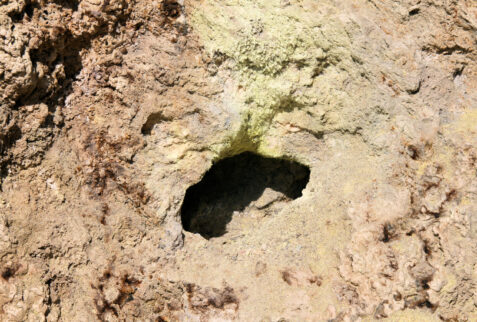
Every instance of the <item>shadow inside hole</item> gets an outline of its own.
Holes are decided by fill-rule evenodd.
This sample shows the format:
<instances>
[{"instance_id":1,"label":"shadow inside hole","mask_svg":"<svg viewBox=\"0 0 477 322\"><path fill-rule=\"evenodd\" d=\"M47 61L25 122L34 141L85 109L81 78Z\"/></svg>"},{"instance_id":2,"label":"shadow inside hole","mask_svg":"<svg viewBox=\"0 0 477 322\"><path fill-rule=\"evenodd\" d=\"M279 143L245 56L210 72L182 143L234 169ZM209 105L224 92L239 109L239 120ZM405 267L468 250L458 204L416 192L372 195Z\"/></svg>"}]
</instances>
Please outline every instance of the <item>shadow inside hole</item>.
<instances>
[{"instance_id":1,"label":"shadow inside hole","mask_svg":"<svg viewBox=\"0 0 477 322\"><path fill-rule=\"evenodd\" d=\"M187 231L200 234L207 239L223 236L227 232L226 227L231 220L234 211L242 211L252 202L259 199L266 188L282 193L289 199L295 199L300 197L309 180L310 172L309 168L296 162L281 159L267 158L248 152L236 156L224 159L213 165L200 182L192 186L187 190L181 210L182 227Z\"/></svg>"}]
</instances>

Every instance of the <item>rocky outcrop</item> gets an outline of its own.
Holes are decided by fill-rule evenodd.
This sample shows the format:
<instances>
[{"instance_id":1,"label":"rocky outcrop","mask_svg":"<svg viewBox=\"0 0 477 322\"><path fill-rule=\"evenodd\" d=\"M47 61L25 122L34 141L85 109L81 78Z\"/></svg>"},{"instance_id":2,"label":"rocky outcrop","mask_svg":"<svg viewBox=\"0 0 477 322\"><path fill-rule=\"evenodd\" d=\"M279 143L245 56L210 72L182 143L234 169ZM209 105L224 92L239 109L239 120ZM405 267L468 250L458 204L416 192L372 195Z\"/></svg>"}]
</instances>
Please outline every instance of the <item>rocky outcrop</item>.
<instances>
[{"instance_id":1,"label":"rocky outcrop","mask_svg":"<svg viewBox=\"0 0 477 322\"><path fill-rule=\"evenodd\" d=\"M320 1L296 0L118 1L0 0L0 155L1 177L0 208L0 315L4 321L176 321L240 320L245 321L348 321L386 319L393 321L471 321L477 319L477 175L477 91L477 9L472 1ZM227 210L225 221L215 214Z\"/></svg>"}]
</instances>

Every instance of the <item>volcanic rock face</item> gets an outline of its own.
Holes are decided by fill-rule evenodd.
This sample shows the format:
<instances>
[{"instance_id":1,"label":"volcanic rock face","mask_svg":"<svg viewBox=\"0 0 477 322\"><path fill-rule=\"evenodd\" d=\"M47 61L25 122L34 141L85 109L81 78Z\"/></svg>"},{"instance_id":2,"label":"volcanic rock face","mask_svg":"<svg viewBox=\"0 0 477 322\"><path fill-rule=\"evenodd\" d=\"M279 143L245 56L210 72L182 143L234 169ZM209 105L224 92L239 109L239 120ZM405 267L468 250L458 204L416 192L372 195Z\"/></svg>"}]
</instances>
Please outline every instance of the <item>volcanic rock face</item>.
<instances>
[{"instance_id":1,"label":"volcanic rock face","mask_svg":"<svg viewBox=\"0 0 477 322\"><path fill-rule=\"evenodd\" d=\"M288 0L253 1L249 0L118 0L0 0L0 321L350 321L383 319L391 321L473 321L477 319L477 6L473 0L340 1Z\"/></svg>"}]
</instances>

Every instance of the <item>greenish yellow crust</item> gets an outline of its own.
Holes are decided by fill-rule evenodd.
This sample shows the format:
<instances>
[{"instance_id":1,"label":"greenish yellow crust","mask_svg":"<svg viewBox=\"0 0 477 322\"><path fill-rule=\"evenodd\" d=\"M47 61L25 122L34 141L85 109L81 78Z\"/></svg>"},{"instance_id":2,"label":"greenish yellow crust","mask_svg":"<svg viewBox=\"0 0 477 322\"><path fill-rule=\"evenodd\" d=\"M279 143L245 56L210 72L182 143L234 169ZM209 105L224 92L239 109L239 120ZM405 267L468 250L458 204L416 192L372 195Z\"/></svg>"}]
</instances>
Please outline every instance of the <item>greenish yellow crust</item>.
<instances>
[{"instance_id":1,"label":"greenish yellow crust","mask_svg":"<svg viewBox=\"0 0 477 322\"><path fill-rule=\"evenodd\" d=\"M341 48L347 44L347 38L343 28L335 21L316 16L316 8L307 8L306 6L317 6L311 2L304 2L302 10L294 9L281 5L281 1L261 1L234 0L218 1L213 0L204 2L192 11L190 19L193 28L199 36L209 56L227 64L243 93L234 98L241 106L241 124L238 130L229 141L220 146L220 154L233 154L243 150L268 151L267 147L262 147L264 135L268 130L274 118L278 114L316 105L318 98L313 85L315 77L321 74L326 67L339 61ZM324 10L326 5L321 4Z\"/></svg>"}]
</instances>

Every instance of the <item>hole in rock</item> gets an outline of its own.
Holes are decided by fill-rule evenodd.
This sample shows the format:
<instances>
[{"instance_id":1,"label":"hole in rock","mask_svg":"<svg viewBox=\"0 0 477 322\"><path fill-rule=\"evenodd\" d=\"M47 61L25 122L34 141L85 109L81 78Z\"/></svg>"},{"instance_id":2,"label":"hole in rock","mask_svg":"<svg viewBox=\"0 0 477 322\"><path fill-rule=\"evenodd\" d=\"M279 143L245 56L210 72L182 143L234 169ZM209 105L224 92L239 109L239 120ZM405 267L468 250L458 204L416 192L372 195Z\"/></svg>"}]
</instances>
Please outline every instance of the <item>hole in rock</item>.
<instances>
[{"instance_id":1,"label":"hole in rock","mask_svg":"<svg viewBox=\"0 0 477 322\"><path fill-rule=\"evenodd\" d=\"M180 16L181 12L181 7L179 3L177 1L173 0L166 0L162 2L161 10L165 16L172 18L176 18Z\"/></svg>"},{"instance_id":2,"label":"hole in rock","mask_svg":"<svg viewBox=\"0 0 477 322\"><path fill-rule=\"evenodd\" d=\"M310 172L309 168L297 162L272 158L267 158L248 152L247 152L222 160L213 165L200 182L190 187L186 192L181 211L182 227L187 231L200 234L206 239L223 236L227 231L227 226L231 221L234 213L240 212L246 215L248 209L252 207L257 211L264 212L275 204L277 209L281 209L282 203L296 199L302 196L302 192L309 180Z\"/></svg>"}]
</instances>

